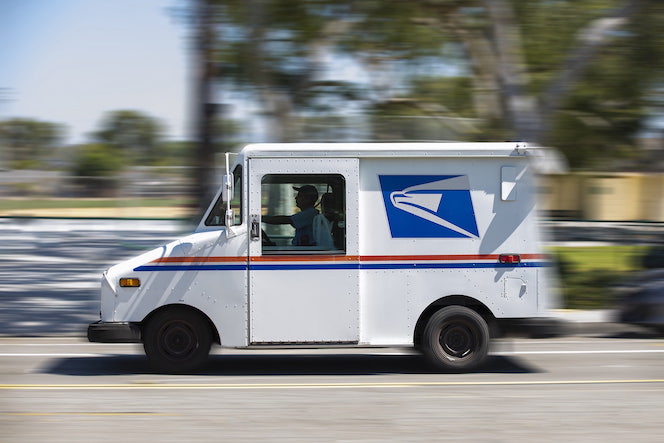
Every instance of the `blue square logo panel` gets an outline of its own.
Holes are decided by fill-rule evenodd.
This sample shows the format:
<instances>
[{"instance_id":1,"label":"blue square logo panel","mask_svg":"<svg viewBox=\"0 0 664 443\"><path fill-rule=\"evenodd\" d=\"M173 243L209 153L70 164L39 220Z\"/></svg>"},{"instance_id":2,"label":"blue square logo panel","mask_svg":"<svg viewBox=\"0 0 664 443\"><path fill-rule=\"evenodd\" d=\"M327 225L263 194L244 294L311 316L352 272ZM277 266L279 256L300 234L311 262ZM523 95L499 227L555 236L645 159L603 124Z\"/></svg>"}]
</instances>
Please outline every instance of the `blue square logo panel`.
<instances>
[{"instance_id":1,"label":"blue square logo panel","mask_svg":"<svg viewBox=\"0 0 664 443\"><path fill-rule=\"evenodd\" d=\"M470 194L468 175L380 175L379 179L392 237L397 238L479 238L475 214Z\"/></svg>"}]
</instances>

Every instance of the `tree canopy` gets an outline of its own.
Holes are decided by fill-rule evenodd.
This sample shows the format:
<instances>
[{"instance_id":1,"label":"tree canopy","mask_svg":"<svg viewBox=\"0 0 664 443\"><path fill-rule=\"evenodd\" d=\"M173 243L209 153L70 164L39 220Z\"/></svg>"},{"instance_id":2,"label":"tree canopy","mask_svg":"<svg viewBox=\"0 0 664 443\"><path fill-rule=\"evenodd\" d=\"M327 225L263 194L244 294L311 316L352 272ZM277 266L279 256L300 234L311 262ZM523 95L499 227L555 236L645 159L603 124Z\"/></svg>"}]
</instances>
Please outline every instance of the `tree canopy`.
<instances>
[{"instance_id":1,"label":"tree canopy","mask_svg":"<svg viewBox=\"0 0 664 443\"><path fill-rule=\"evenodd\" d=\"M0 140L8 166L14 169L21 169L43 167L46 159L53 149L59 145L64 134L64 126L60 124L24 118L15 118L0 122Z\"/></svg>"},{"instance_id":2,"label":"tree canopy","mask_svg":"<svg viewBox=\"0 0 664 443\"><path fill-rule=\"evenodd\" d=\"M200 182L197 191L206 202L202 189L210 188L215 152L232 149L232 135L243 131L242 142L314 140L523 140L560 149L574 168L624 168L644 153L638 148L640 136L654 127L660 134L664 101L664 2L653 0L335 0L191 0L185 3L190 12L202 4L202 20L190 22L200 40L192 41L204 63L191 69L200 72L203 86L197 93L205 123L198 132L206 134L208 149L185 160L182 154L193 150L192 140L165 143L161 121L138 110L116 110L104 115L79 166L92 163L103 151L140 165L184 163L201 165L194 175ZM0 122L3 167L25 168L42 166L61 143L64 127L58 123L16 118ZM217 114L234 106L246 117L242 128Z\"/></svg>"},{"instance_id":3,"label":"tree canopy","mask_svg":"<svg viewBox=\"0 0 664 443\"><path fill-rule=\"evenodd\" d=\"M163 134L163 128L157 119L139 111L129 110L118 110L107 113L101 121L99 130L92 135L97 142L111 146L121 152L129 159L135 160L142 164L149 164L155 161L159 154L158 150Z\"/></svg>"},{"instance_id":4,"label":"tree canopy","mask_svg":"<svg viewBox=\"0 0 664 443\"><path fill-rule=\"evenodd\" d=\"M476 140L517 139L558 147L566 153L574 167L607 165L601 160L635 154L636 139L652 111L652 95L662 81L661 68L664 61L664 6L652 0L429 0L390 1L310 0L209 0L214 9L216 74L223 101L233 96L254 102L267 123L268 140L281 141L300 138L303 119L339 118L353 111L366 118L365 133L369 139L385 138L384 128L389 128L389 137L414 137L418 133ZM395 118L429 117L415 124L394 125Z\"/></svg>"}]
</instances>

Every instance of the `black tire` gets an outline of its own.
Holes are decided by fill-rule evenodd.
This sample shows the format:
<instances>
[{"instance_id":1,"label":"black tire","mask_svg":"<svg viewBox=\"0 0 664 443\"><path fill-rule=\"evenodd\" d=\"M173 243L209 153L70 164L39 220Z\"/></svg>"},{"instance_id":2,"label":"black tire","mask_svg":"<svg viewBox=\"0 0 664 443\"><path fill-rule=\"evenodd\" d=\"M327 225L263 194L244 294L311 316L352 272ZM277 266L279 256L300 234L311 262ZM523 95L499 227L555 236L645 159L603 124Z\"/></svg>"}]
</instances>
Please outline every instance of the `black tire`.
<instances>
[{"instance_id":1,"label":"black tire","mask_svg":"<svg viewBox=\"0 0 664 443\"><path fill-rule=\"evenodd\" d=\"M175 373L181 373L190 372L200 368L207 359L213 338L212 331L206 318L196 312L185 309L167 309L156 314L149 321L143 331L143 342L145 351L151 367L158 372Z\"/></svg>"},{"instance_id":2,"label":"black tire","mask_svg":"<svg viewBox=\"0 0 664 443\"><path fill-rule=\"evenodd\" d=\"M489 329L485 320L476 312L466 307L460 306L447 306L433 314L426 325L422 339L422 352L435 367L440 370L456 372L466 372L474 369L483 363L487 355L489 347Z\"/></svg>"}]
</instances>

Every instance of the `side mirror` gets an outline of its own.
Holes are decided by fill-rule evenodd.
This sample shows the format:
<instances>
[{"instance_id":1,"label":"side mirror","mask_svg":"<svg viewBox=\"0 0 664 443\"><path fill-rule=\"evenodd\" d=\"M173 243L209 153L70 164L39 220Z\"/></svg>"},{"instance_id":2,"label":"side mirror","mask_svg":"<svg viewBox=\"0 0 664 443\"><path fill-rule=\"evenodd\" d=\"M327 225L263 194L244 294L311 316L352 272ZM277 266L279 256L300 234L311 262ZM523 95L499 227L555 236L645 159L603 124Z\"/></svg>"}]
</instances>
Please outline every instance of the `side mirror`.
<instances>
[{"instance_id":1,"label":"side mirror","mask_svg":"<svg viewBox=\"0 0 664 443\"><path fill-rule=\"evenodd\" d=\"M235 215L235 213L233 209L227 209L225 213L225 225L226 227L230 227L234 225Z\"/></svg>"},{"instance_id":2,"label":"side mirror","mask_svg":"<svg viewBox=\"0 0 664 443\"><path fill-rule=\"evenodd\" d=\"M222 181L222 202L229 202L233 199L234 191L234 178L232 173L227 173L229 174L224 175Z\"/></svg>"}]
</instances>

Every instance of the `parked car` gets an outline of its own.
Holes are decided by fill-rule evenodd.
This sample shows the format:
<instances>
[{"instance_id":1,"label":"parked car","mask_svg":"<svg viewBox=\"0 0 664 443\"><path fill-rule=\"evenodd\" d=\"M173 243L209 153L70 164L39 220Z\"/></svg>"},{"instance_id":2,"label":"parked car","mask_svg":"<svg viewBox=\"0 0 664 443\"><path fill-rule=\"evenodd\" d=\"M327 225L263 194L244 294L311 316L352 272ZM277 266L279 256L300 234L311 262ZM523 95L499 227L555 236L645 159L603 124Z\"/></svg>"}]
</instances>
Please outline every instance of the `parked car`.
<instances>
[{"instance_id":1,"label":"parked car","mask_svg":"<svg viewBox=\"0 0 664 443\"><path fill-rule=\"evenodd\" d=\"M617 314L617 320L620 322L648 327L657 330L664 335L664 269L660 268L658 269L650 269L639 273L621 284L617 289L619 294Z\"/></svg>"}]
</instances>

